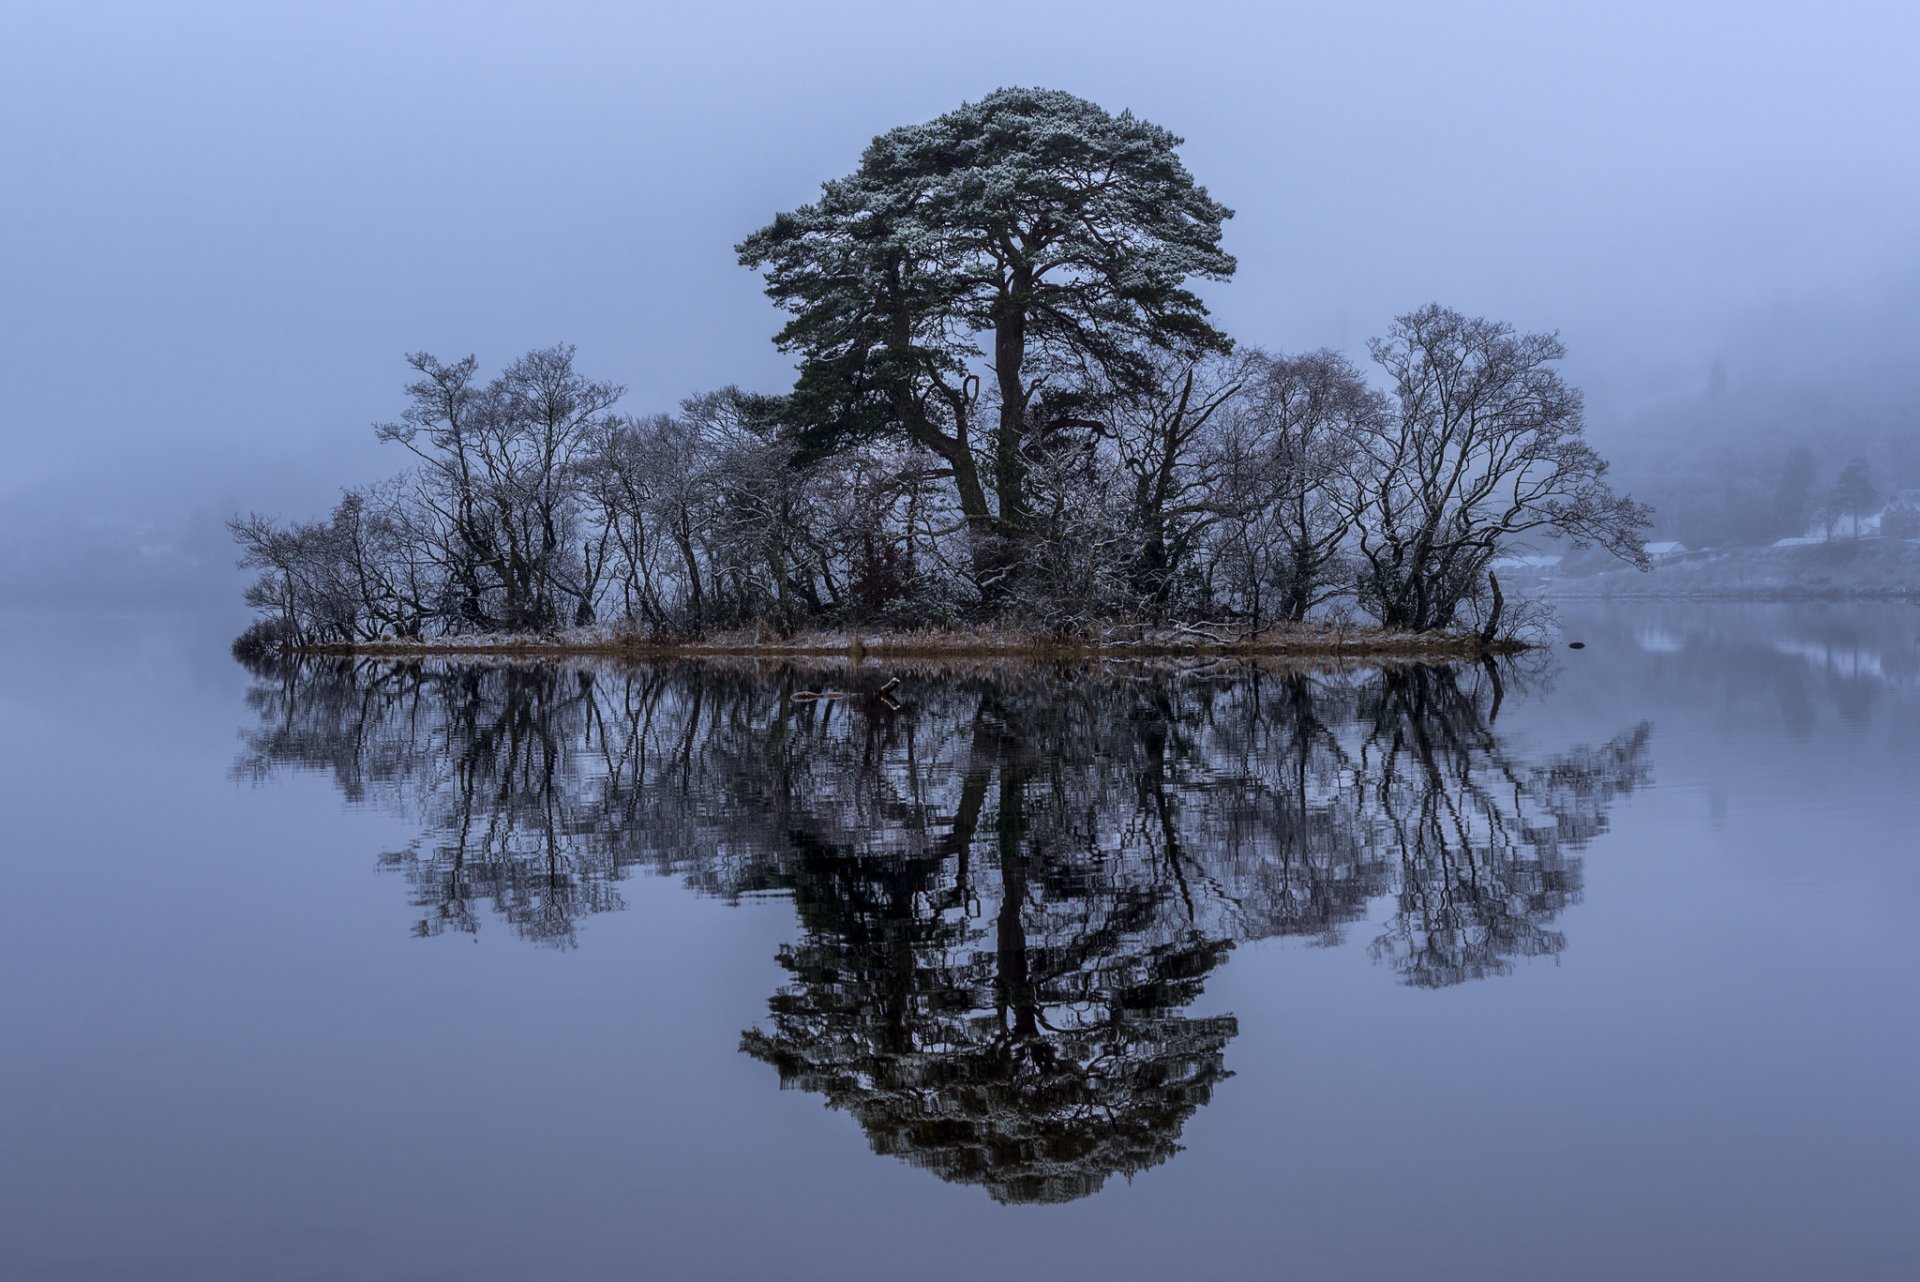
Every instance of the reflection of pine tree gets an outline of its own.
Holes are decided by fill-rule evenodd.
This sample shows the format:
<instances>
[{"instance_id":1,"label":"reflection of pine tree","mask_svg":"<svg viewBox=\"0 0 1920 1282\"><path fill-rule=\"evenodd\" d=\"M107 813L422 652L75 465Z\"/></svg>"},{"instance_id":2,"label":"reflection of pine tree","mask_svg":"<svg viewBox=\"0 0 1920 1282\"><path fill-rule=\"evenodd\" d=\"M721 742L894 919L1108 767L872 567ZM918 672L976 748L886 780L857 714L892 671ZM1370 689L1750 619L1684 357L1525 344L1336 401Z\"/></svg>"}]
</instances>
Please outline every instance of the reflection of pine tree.
<instances>
[{"instance_id":1,"label":"reflection of pine tree","mask_svg":"<svg viewBox=\"0 0 1920 1282\"><path fill-rule=\"evenodd\" d=\"M912 859L797 843L788 879L807 934L780 957L794 980L772 1000L770 1029L746 1033L742 1048L778 1068L783 1084L816 1091L857 1118L877 1152L900 1156L949 1180L983 1184L998 1201L1062 1201L1088 1195L1114 1174L1132 1175L1172 1155L1182 1125L1226 1075L1222 1051L1236 1029L1232 1016L1196 1017L1183 1014L1230 943L1164 921L1168 887L1146 877L1080 875L1050 889L1036 884L1035 872L1072 862L1047 860L1028 823L1026 767L1001 759L991 839L975 849L974 832L987 788L987 768L976 754L942 859Z\"/></svg>"}]
</instances>

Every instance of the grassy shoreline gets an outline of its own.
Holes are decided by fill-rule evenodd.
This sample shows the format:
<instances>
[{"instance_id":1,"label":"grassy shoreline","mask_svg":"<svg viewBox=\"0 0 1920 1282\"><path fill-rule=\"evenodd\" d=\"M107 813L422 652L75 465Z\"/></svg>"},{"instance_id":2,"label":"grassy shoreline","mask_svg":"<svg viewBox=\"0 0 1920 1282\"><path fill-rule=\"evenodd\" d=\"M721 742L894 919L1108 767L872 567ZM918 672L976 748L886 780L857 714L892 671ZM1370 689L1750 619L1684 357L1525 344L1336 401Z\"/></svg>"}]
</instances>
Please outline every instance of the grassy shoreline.
<instances>
[{"instance_id":1,"label":"grassy shoreline","mask_svg":"<svg viewBox=\"0 0 1920 1282\"><path fill-rule=\"evenodd\" d=\"M722 633L693 640L666 640L610 630L580 629L551 635L503 634L411 640L391 639L298 646L288 654L410 658L478 656L565 658L588 657L654 660L713 658L780 659L1013 659L1058 661L1139 658L1245 657L1311 660L1460 661L1520 653L1537 647L1507 638L1488 642L1468 633L1401 633L1361 627L1309 624L1267 628L1256 633L1234 634L1227 629L1141 629L1130 635L1062 639L1040 635L981 630L890 632L806 632L783 638L746 632Z\"/></svg>"}]
</instances>

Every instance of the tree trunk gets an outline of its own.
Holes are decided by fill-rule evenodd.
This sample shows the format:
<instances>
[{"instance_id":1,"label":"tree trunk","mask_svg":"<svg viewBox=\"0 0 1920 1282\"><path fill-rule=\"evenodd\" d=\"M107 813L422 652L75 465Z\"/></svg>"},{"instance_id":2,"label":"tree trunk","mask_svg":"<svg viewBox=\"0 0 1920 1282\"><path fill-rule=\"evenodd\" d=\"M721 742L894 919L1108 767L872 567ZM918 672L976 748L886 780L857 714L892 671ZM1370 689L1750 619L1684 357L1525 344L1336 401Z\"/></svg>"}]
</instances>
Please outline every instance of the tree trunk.
<instances>
[{"instance_id":1,"label":"tree trunk","mask_svg":"<svg viewBox=\"0 0 1920 1282\"><path fill-rule=\"evenodd\" d=\"M1488 575L1492 598L1490 609L1480 633L1482 643L1490 643L1496 639L1504 607L1504 598L1496 575L1489 571Z\"/></svg>"},{"instance_id":2,"label":"tree trunk","mask_svg":"<svg viewBox=\"0 0 1920 1282\"><path fill-rule=\"evenodd\" d=\"M1032 285L1029 271L1025 266L1015 266L1007 294L1000 301L995 322L994 362L999 394L999 418L993 441L994 485L1003 535L1017 539L1026 522L1024 485L1027 464L1024 450L1028 395L1023 380L1027 295Z\"/></svg>"}]
</instances>

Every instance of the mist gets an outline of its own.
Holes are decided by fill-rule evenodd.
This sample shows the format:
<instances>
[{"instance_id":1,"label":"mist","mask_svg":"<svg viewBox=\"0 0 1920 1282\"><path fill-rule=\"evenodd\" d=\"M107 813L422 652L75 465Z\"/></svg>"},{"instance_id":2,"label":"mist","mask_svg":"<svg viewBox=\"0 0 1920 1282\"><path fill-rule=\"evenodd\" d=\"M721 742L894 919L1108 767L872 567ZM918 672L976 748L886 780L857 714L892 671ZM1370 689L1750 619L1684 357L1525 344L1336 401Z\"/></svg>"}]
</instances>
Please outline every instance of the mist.
<instances>
[{"instance_id":1,"label":"mist","mask_svg":"<svg viewBox=\"0 0 1920 1282\"><path fill-rule=\"evenodd\" d=\"M1766 489L1796 444L1817 448L1820 486L1858 455L1886 488L1920 485L1920 391L1911 357L1920 334L1920 177L1910 159L1920 13L1908 5L1618 5L1575 13L1534 6L970 6L964 16L881 5L735 5L665 13L604 4L507 11L446 4L334 5L303 13L240 5L98 6L13 3L0 14L0 244L5 244L0 589L16 605L164 604L238 615L240 575L221 521L242 509L306 515L401 463L368 426L398 412L406 352L474 353L493 366L539 344L575 342L583 365L630 388L623 407L644 412L720 384L784 391L792 366L768 341L779 320L732 245L854 165L870 137L1006 85L1049 85L1143 116L1184 136L1187 166L1236 216L1226 229L1237 276L1203 291L1221 327L1243 342L1289 351L1329 345L1358 357L1395 315L1430 301L1563 336L1568 378L1587 392L1589 428L1623 486L1659 505L1658 534L1691 538L1701 475Z\"/></svg>"}]
</instances>

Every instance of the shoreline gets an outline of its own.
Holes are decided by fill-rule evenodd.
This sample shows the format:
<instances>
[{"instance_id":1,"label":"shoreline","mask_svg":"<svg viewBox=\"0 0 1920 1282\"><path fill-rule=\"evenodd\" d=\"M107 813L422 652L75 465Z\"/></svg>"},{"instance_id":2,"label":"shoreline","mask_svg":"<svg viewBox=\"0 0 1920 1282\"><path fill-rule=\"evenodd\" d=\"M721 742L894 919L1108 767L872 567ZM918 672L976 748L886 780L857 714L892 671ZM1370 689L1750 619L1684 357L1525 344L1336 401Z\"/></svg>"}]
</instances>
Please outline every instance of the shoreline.
<instances>
[{"instance_id":1,"label":"shoreline","mask_svg":"<svg viewBox=\"0 0 1920 1282\"><path fill-rule=\"evenodd\" d=\"M1547 601L1583 599L1767 602L1920 602L1920 540L1874 537L1784 547L1707 549L1689 553L1644 573L1612 569L1590 574L1516 578L1516 583Z\"/></svg>"}]
</instances>

